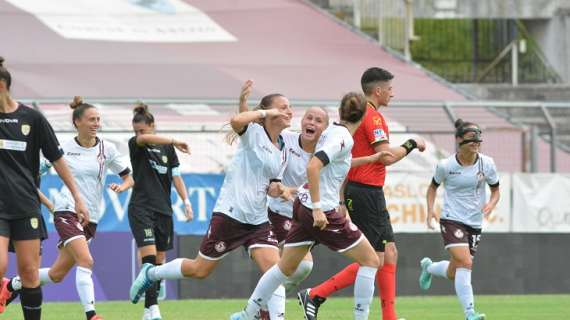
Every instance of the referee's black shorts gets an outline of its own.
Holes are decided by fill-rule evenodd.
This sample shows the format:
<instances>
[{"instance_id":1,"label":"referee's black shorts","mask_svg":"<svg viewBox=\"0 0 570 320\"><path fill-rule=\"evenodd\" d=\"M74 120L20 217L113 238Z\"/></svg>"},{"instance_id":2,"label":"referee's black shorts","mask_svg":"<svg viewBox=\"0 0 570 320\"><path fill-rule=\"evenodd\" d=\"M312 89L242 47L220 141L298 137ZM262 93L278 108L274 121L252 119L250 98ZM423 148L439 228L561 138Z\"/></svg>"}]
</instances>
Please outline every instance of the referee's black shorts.
<instances>
[{"instance_id":1,"label":"referee's black shorts","mask_svg":"<svg viewBox=\"0 0 570 320\"><path fill-rule=\"evenodd\" d=\"M386 207L386 203L382 187L372 186L349 181L346 186L344 192L345 203L353 223L360 229L377 252L384 252L386 243L395 242L394 234L390 220L390 216Z\"/></svg>"}]
</instances>

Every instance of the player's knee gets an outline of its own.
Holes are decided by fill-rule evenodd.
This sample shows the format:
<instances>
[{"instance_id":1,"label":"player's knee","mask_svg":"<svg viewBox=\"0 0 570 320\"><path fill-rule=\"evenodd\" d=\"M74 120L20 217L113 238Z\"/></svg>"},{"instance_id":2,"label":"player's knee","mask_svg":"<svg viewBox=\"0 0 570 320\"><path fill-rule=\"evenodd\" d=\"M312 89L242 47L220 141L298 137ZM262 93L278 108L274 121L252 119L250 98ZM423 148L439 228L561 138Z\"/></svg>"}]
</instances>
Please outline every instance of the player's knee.
<instances>
[{"instance_id":1,"label":"player's knee","mask_svg":"<svg viewBox=\"0 0 570 320\"><path fill-rule=\"evenodd\" d=\"M385 258L386 262L391 263L396 263L396 262L398 258L398 252L397 248L394 243L388 243L390 244L386 245L385 252Z\"/></svg>"},{"instance_id":2,"label":"player's knee","mask_svg":"<svg viewBox=\"0 0 570 320\"><path fill-rule=\"evenodd\" d=\"M18 273L23 283L34 283L39 282L39 276L38 269L33 266L28 265L24 265L22 266L18 266Z\"/></svg>"},{"instance_id":3,"label":"player's knee","mask_svg":"<svg viewBox=\"0 0 570 320\"><path fill-rule=\"evenodd\" d=\"M458 268L462 268L471 269L472 267L472 261L471 257L462 257L454 260L456 260L457 269Z\"/></svg>"},{"instance_id":4,"label":"player's knee","mask_svg":"<svg viewBox=\"0 0 570 320\"><path fill-rule=\"evenodd\" d=\"M360 265L363 266L371 267L375 268L379 268L381 267L381 263L380 260L377 255L369 255L371 256L367 256L360 261L359 262Z\"/></svg>"},{"instance_id":5,"label":"player's knee","mask_svg":"<svg viewBox=\"0 0 570 320\"><path fill-rule=\"evenodd\" d=\"M203 269L196 270L192 276L193 278L200 279L204 279L208 277L211 272L210 269L205 268Z\"/></svg>"},{"instance_id":6,"label":"player's knee","mask_svg":"<svg viewBox=\"0 0 570 320\"><path fill-rule=\"evenodd\" d=\"M93 268L94 262L93 258L89 255L87 255L87 256L79 258L77 262L76 262L78 266L80 266L84 268L91 269Z\"/></svg>"}]
</instances>

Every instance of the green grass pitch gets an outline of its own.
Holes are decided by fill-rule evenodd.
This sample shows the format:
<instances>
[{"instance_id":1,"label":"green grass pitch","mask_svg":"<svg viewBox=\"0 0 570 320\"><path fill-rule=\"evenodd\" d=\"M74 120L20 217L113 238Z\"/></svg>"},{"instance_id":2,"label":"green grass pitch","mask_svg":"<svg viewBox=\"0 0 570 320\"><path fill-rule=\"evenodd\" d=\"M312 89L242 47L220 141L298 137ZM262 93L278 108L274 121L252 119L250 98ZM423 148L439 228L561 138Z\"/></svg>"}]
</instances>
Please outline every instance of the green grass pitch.
<instances>
[{"instance_id":1,"label":"green grass pitch","mask_svg":"<svg viewBox=\"0 0 570 320\"><path fill-rule=\"evenodd\" d=\"M515 296L476 296L476 302L477 310L487 314L487 319L494 320L529 320L546 319L559 320L570 319L570 295L519 295ZM201 320L228 319L230 314L241 309L244 305L246 299L237 300L233 299L221 299L219 300L189 300L167 301L161 302L161 308L163 319L168 320L178 320L182 319ZM398 299L397 306L399 316L408 320L463 320L461 309L457 300L454 296L426 296L424 297L402 297ZM143 304L132 305L128 302L108 302L97 304L97 312L107 320L122 320L141 319ZM47 303L43 306L42 319L47 320L80 320L85 319L81 306L77 303ZM352 320L352 298L331 298L320 308L319 319L324 320ZM288 298L286 318L290 320L302 320L303 318L296 300ZM8 319L13 320L22 319L20 305L16 304L9 306L6 312L0 315L0 319ZM381 319L376 296L371 311L370 319Z\"/></svg>"}]
</instances>

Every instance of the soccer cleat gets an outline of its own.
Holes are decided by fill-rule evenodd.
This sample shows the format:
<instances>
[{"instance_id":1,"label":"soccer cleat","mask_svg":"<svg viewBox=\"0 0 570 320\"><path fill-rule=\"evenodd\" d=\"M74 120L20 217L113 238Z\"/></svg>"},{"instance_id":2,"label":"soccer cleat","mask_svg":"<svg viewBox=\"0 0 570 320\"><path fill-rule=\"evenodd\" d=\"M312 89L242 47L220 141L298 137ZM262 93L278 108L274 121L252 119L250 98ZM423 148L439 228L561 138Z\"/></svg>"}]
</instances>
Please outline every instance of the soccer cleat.
<instances>
[{"instance_id":1,"label":"soccer cleat","mask_svg":"<svg viewBox=\"0 0 570 320\"><path fill-rule=\"evenodd\" d=\"M146 290L152 286L154 282L149 279L147 275L148 270L154 265L148 263L144 263L139 273L132 284L129 293L131 302L134 304L138 303L139 300Z\"/></svg>"},{"instance_id":2,"label":"soccer cleat","mask_svg":"<svg viewBox=\"0 0 570 320\"><path fill-rule=\"evenodd\" d=\"M243 309L242 311L232 314L229 319L232 320L250 320L245 311ZM251 320L257 320L261 319L259 313L253 318L251 318Z\"/></svg>"},{"instance_id":3,"label":"soccer cleat","mask_svg":"<svg viewBox=\"0 0 570 320\"><path fill-rule=\"evenodd\" d=\"M149 319L150 315L150 310L148 308L144 308L144 310L142 320L149 320L150 318Z\"/></svg>"},{"instance_id":4,"label":"soccer cleat","mask_svg":"<svg viewBox=\"0 0 570 320\"><path fill-rule=\"evenodd\" d=\"M299 303L303 310L304 320L316 320L317 318L318 310L321 304L325 302L326 298L319 297L315 297L314 299L310 297L310 289L306 289L297 293Z\"/></svg>"},{"instance_id":5,"label":"soccer cleat","mask_svg":"<svg viewBox=\"0 0 570 320\"><path fill-rule=\"evenodd\" d=\"M4 313L7 304L7 300L11 297L12 293L9 291L7 287L10 281L11 280L7 278L3 278L0 283L0 313Z\"/></svg>"},{"instance_id":6,"label":"soccer cleat","mask_svg":"<svg viewBox=\"0 0 570 320\"><path fill-rule=\"evenodd\" d=\"M466 320L484 320L486 316L484 315L486 314L480 314L476 312L473 312L468 315L467 314Z\"/></svg>"},{"instance_id":7,"label":"soccer cleat","mask_svg":"<svg viewBox=\"0 0 570 320\"><path fill-rule=\"evenodd\" d=\"M161 314L158 305L153 305L149 307L149 320L162 320Z\"/></svg>"},{"instance_id":8,"label":"soccer cleat","mask_svg":"<svg viewBox=\"0 0 570 320\"><path fill-rule=\"evenodd\" d=\"M420 264L421 268L421 273L419 279L419 285L422 290L428 290L431 286L432 279L432 275L427 271L427 268L433 263L431 259L427 257L425 257L421 260Z\"/></svg>"}]
</instances>

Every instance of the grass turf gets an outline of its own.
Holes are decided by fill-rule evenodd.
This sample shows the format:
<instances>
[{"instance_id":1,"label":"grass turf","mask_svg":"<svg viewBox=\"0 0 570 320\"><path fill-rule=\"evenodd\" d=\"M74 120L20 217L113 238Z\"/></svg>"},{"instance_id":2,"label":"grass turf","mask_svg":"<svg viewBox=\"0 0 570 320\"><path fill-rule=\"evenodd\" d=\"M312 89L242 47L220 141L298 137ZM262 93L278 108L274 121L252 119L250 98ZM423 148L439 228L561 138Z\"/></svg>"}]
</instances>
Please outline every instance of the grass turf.
<instances>
[{"instance_id":1,"label":"grass turf","mask_svg":"<svg viewBox=\"0 0 570 320\"><path fill-rule=\"evenodd\" d=\"M522 295L510 296L503 295L499 296L476 296L477 310L486 314L489 320L525 320L548 319L559 320L570 319L570 295ZM182 300L161 302L161 310L164 320L173 320L184 319L201 320L228 319L230 314L243 308L246 299L237 300L223 299L218 300ZM457 300L454 296L427 296L425 297L402 297L398 299L397 307L399 316L408 320L463 320L461 309ZM97 312L107 320L122 320L141 319L143 304L132 305L128 302L106 302L97 304ZM77 320L85 319L80 304L76 303L47 303L43 306L42 319L47 320ZM352 298L331 298L322 307L319 312L319 319L326 320L347 320L352 319ZM301 312L296 300L288 298L286 319L299 320L303 319ZM20 306L16 304L9 306L6 312L0 315L0 319L8 319L12 320L23 319ZM376 297L371 310L370 319L381 319L377 298Z\"/></svg>"}]
</instances>

